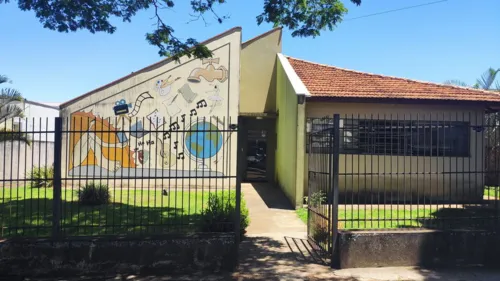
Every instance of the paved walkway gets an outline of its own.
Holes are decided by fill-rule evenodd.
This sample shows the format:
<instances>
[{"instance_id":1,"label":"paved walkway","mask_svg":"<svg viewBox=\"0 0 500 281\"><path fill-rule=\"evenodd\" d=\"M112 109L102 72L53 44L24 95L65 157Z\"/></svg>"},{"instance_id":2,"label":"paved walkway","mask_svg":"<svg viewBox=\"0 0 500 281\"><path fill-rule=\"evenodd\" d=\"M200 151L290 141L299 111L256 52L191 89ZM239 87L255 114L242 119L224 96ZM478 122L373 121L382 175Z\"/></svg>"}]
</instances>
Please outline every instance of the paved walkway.
<instances>
[{"instance_id":1,"label":"paved walkway","mask_svg":"<svg viewBox=\"0 0 500 281\"><path fill-rule=\"evenodd\" d=\"M250 224L247 230L247 236L240 246L240 264L237 272L232 275L233 280L322 280L316 278L326 278L331 281L334 276L329 267L324 265L324 261L307 241L306 236L306 225L299 219L291 205L280 189L272 185L258 183L260 184L242 184L242 190L250 215Z\"/></svg>"},{"instance_id":2,"label":"paved walkway","mask_svg":"<svg viewBox=\"0 0 500 281\"><path fill-rule=\"evenodd\" d=\"M281 190L276 187L266 183L260 183L250 184L246 183L242 185L242 192L249 210L251 223L247 229L247 236L270 236L274 237L293 236L304 238L306 237L306 226L297 216L293 208Z\"/></svg>"}]
</instances>

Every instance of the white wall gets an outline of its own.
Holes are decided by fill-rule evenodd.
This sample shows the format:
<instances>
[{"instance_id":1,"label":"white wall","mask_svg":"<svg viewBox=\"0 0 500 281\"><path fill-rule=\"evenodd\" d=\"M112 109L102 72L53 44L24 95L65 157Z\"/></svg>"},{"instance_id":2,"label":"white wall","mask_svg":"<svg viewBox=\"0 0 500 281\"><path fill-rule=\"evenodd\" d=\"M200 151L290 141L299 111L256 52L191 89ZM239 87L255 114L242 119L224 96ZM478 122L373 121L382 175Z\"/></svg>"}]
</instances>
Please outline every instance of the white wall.
<instances>
[{"instance_id":1,"label":"white wall","mask_svg":"<svg viewBox=\"0 0 500 281\"><path fill-rule=\"evenodd\" d=\"M23 186L29 184L24 180L31 171L33 167L52 166L54 161L54 142L32 142L29 146L25 143L17 141L9 142L0 142L0 187L14 185Z\"/></svg>"},{"instance_id":2,"label":"white wall","mask_svg":"<svg viewBox=\"0 0 500 281\"><path fill-rule=\"evenodd\" d=\"M26 177L34 167L52 166L54 161L54 140L55 118L59 116L58 103L52 103L46 104L28 101L23 102L18 105L24 108L24 118L14 118L6 121L2 126L11 129L18 129L26 135L30 141L30 145L24 142L12 141L0 142L0 186L19 185L27 185Z\"/></svg>"},{"instance_id":3,"label":"white wall","mask_svg":"<svg viewBox=\"0 0 500 281\"><path fill-rule=\"evenodd\" d=\"M24 106L24 113L25 117L20 120L21 128L22 131L31 132L43 132L41 133L30 133L29 135L32 141L45 141L54 142L55 117L59 117L59 110L53 107L57 107L59 105L56 103L47 103L42 104L34 103L27 101Z\"/></svg>"}]
</instances>

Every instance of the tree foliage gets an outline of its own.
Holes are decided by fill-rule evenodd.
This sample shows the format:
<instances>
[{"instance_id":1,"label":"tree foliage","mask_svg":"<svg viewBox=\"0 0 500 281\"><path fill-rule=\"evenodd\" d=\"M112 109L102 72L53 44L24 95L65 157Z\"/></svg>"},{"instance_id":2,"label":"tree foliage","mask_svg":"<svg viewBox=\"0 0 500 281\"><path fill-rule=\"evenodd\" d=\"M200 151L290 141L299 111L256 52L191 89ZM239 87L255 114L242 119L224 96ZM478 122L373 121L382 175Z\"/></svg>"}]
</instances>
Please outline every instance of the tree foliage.
<instances>
[{"instance_id":1,"label":"tree foliage","mask_svg":"<svg viewBox=\"0 0 500 281\"><path fill-rule=\"evenodd\" d=\"M17 90L10 88L2 88L0 91L0 123L4 123L8 119L16 117L23 117L23 109L18 104L23 101L21 94ZM5 83L10 81L5 75L0 75L0 84Z\"/></svg>"},{"instance_id":2,"label":"tree foliage","mask_svg":"<svg viewBox=\"0 0 500 281\"><path fill-rule=\"evenodd\" d=\"M448 80L444 82L445 84L472 88L485 90L500 91L500 79L496 79L500 72L500 68L496 69L490 67L488 70L483 73L481 77L477 79L475 84L471 85L459 80Z\"/></svg>"},{"instance_id":3,"label":"tree foliage","mask_svg":"<svg viewBox=\"0 0 500 281\"><path fill-rule=\"evenodd\" d=\"M118 18L126 22L130 22L135 14L142 10L152 10L156 22L154 30L146 34L146 40L151 44L158 47L160 56L173 56L177 59L183 55L199 57L208 57L212 55L208 49L193 38L182 40L175 36L175 31L170 22L165 21L164 9L171 9L182 0L90 0L80 1L58 0L0 0L0 4L10 2L17 2L19 8L24 11L33 11L45 28L62 32L76 31L80 29L88 30L93 33L100 32L114 33L117 28L109 21L114 18ZM264 0L263 12L256 17L259 25L264 22L288 28L292 31L292 36L307 37L314 37L320 35L320 32L326 29L331 30L341 21L347 10L341 0ZM196 16L203 18L206 13L214 15L220 24L229 17L217 15L217 6L225 4L229 0L190 0L190 7ZM348 0L357 5L361 5L361 0Z\"/></svg>"},{"instance_id":4,"label":"tree foliage","mask_svg":"<svg viewBox=\"0 0 500 281\"><path fill-rule=\"evenodd\" d=\"M0 91L0 142L7 141L17 140L25 142L30 144L29 138L24 134L19 132L15 132L10 129L7 124L8 120L14 118L19 117L23 117L23 108L19 105L24 101L20 92L14 89L10 88L2 88ZM0 84L6 83L11 81L5 76L0 74Z\"/></svg>"}]
</instances>

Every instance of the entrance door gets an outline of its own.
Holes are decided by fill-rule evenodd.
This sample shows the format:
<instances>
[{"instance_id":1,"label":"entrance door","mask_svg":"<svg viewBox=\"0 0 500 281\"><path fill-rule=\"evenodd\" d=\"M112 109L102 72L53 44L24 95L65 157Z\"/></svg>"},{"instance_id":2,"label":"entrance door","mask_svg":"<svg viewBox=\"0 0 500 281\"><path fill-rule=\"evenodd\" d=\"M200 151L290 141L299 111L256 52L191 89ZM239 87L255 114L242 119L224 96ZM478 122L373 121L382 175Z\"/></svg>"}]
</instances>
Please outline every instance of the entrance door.
<instances>
[{"instance_id":1,"label":"entrance door","mask_svg":"<svg viewBox=\"0 0 500 281\"><path fill-rule=\"evenodd\" d=\"M247 166L245 178L246 181L267 181L267 130L248 130L247 149Z\"/></svg>"}]
</instances>

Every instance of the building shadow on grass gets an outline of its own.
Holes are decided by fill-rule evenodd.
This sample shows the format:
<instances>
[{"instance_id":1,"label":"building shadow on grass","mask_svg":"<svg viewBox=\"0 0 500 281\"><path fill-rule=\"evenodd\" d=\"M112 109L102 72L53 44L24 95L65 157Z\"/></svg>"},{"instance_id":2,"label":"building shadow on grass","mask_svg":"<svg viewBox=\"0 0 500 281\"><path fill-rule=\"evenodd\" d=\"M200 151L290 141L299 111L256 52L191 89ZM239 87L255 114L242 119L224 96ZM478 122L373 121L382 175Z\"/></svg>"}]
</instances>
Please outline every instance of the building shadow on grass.
<instances>
[{"instance_id":1,"label":"building shadow on grass","mask_svg":"<svg viewBox=\"0 0 500 281\"><path fill-rule=\"evenodd\" d=\"M420 265L427 268L454 268L458 267L462 268L471 267L477 270L478 267L496 267L500 261L500 257L498 253L500 250L500 209L485 200L484 204L477 205L465 205L459 208L455 207L447 208L445 207L433 212L429 218L418 218L414 220L421 226L419 227L398 226L401 228L412 229L410 228L420 229L435 230L434 232L422 233L418 235L419 243L419 251L418 256ZM431 276L429 280L438 280Z\"/></svg>"},{"instance_id":2,"label":"building shadow on grass","mask_svg":"<svg viewBox=\"0 0 500 281\"><path fill-rule=\"evenodd\" d=\"M430 218L416 218L415 221L421 226L415 226L415 227L403 225L397 226L400 228L423 228L437 230L469 230L492 231L500 231L500 209L487 202L485 204L479 205L465 205L461 208L449 207L444 207L436 211L432 212Z\"/></svg>"},{"instance_id":3,"label":"building shadow on grass","mask_svg":"<svg viewBox=\"0 0 500 281\"><path fill-rule=\"evenodd\" d=\"M72 236L143 234L158 234L174 232L194 231L200 219L199 211L195 214L193 210L187 215L185 209L172 207L138 206L121 203L113 203L96 206L85 206L73 201L61 201L61 227L63 235ZM30 237L43 237L51 235L54 214L52 199L35 199L31 198L0 203L0 218L2 230L0 238L9 238L17 236Z\"/></svg>"}]
</instances>

